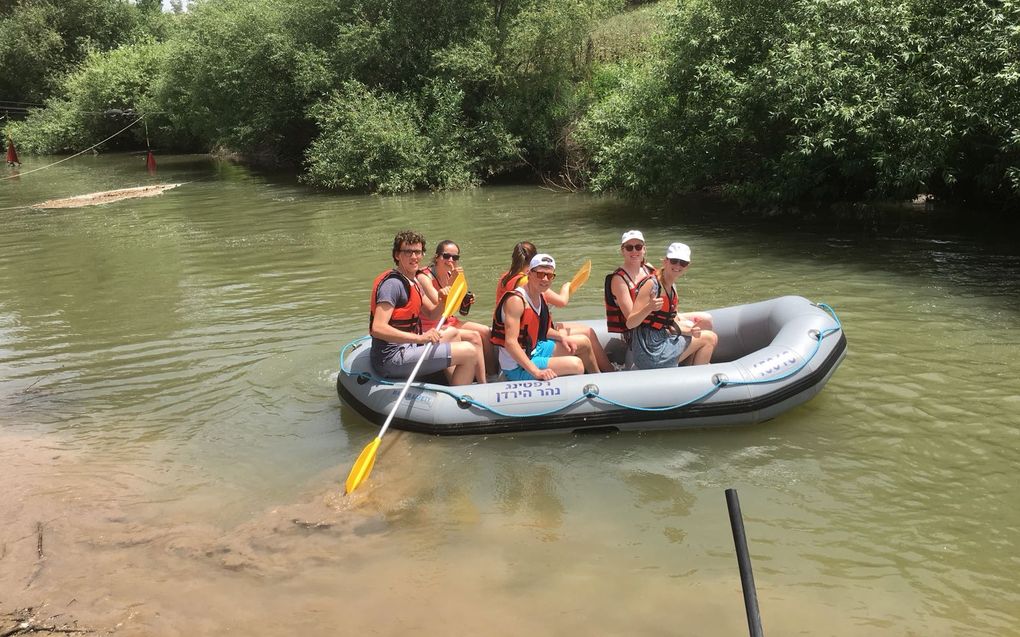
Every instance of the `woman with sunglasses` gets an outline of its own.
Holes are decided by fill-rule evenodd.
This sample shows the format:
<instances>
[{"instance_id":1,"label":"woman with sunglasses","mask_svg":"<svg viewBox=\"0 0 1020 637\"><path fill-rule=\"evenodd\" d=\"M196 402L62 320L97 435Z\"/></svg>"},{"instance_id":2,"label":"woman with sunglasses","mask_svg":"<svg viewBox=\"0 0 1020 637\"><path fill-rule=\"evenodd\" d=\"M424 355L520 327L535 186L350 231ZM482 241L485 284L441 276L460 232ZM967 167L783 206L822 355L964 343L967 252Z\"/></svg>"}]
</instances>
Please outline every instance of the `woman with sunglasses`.
<instances>
[{"instance_id":1,"label":"woman with sunglasses","mask_svg":"<svg viewBox=\"0 0 1020 637\"><path fill-rule=\"evenodd\" d=\"M512 254L512 260L509 268L500 278L497 284L496 300L497 306L505 293L527 284L529 264L538 251L532 242L522 241L515 245ZM597 336L591 327L581 323L564 322L556 324L555 328L567 335L581 335L586 337L589 341L600 371L610 371L614 369ZM551 307L562 308L568 304L570 295L570 284L568 280L562 284L559 293L550 288L542 293L546 301Z\"/></svg>"},{"instance_id":2,"label":"woman with sunglasses","mask_svg":"<svg viewBox=\"0 0 1020 637\"><path fill-rule=\"evenodd\" d=\"M674 283L686 270L690 263L691 250L687 245L677 242L669 245L660 270L656 275L647 277L638 283L632 311L627 317L625 327L631 330L630 349L637 369L649 369L674 367L689 359L693 365L708 364L719 338L713 331L702 326L701 322L677 316L678 297Z\"/></svg>"},{"instance_id":3,"label":"woman with sunglasses","mask_svg":"<svg viewBox=\"0 0 1020 637\"><path fill-rule=\"evenodd\" d=\"M421 320L423 330L431 329L437 324L444 308L445 301L455 278L463 269L459 263L461 257L458 244L451 240L444 240L438 244L430 265L418 272L417 279L431 302L436 304L436 309L423 315ZM463 320L451 314L444 325L457 331L457 340L470 342L483 350L486 370L494 370L496 364L495 351L490 341L490 327L475 322ZM474 295L469 291L465 296L458 313L466 316L475 300Z\"/></svg>"},{"instance_id":4,"label":"woman with sunglasses","mask_svg":"<svg viewBox=\"0 0 1020 637\"><path fill-rule=\"evenodd\" d=\"M608 332L623 334L625 342L629 342L630 332L626 326L626 320L633 310L633 304L637 294L638 285L645 279L656 274L655 268L645 262L645 239L639 230L630 230L622 234L620 250L623 260L622 265L606 276L604 286L604 303L606 311Z\"/></svg>"}]
</instances>

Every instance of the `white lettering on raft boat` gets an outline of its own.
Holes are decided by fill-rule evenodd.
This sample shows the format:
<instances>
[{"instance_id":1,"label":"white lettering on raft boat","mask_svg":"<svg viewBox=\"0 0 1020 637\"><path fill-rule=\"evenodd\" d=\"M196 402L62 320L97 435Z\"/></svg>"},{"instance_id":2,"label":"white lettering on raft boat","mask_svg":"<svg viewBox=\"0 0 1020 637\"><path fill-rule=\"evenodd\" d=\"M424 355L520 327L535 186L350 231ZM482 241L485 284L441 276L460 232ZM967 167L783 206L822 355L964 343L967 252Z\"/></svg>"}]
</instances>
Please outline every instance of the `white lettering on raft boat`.
<instances>
[{"instance_id":1,"label":"white lettering on raft boat","mask_svg":"<svg viewBox=\"0 0 1020 637\"><path fill-rule=\"evenodd\" d=\"M502 388L495 391L495 402L499 404L512 404L531 403L545 399L558 399L561 394L561 387L553 387L550 381L539 381L524 381L503 383Z\"/></svg>"},{"instance_id":2,"label":"white lettering on raft boat","mask_svg":"<svg viewBox=\"0 0 1020 637\"><path fill-rule=\"evenodd\" d=\"M420 408L428 410L432 408L434 397L429 393L422 391L409 390L401 402L407 403L411 403L411 409ZM394 388L391 392L391 396L394 397L401 392L399 388Z\"/></svg>"},{"instance_id":3,"label":"white lettering on raft boat","mask_svg":"<svg viewBox=\"0 0 1020 637\"><path fill-rule=\"evenodd\" d=\"M797 363L797 358L795 354L789 350L785 350L780 353L769 357L756 363L751 366L751 371L760 378L774 374L783 370Z\"/></svg>"}]
</instances>

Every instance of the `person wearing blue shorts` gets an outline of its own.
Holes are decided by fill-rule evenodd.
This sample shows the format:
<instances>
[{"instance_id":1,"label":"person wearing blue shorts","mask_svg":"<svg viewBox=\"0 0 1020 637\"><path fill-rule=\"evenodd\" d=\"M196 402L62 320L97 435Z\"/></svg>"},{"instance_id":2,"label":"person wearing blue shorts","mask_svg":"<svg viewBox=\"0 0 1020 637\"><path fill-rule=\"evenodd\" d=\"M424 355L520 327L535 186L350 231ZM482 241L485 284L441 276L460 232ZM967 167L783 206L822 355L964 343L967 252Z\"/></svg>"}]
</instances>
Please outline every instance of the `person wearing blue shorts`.
<instances>
[{"instance_id":1,"label":"person wearing blue shorts","mask_svg":"<svg viewBox=\"0 0 1020 637\"><path fill-rule=\"evenodd\" d=\"M583 335L565 336L553 328L548 304L543 295L549 288L555 276L555 261L549 254L537 254L531 259L527 283L504 294L494 311L491 341L496 346L501 369L507 380L551 380L561 375L572 375L599 371L589 340Z\"/></svg>"}]
</instances>

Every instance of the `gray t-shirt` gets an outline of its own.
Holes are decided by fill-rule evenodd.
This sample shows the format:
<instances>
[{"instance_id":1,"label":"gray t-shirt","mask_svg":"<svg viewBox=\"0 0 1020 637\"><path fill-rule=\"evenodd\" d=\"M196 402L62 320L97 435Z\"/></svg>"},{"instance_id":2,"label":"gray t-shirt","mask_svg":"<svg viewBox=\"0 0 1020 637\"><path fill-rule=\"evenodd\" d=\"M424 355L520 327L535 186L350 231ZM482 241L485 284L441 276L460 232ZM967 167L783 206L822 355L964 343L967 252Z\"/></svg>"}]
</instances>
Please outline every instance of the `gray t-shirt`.
<instances>
[{"instance_id":1,"label":"gray t-shirt","mask_svg":"<svg viewBox=\"0 0 1020 637\"><path fill-rule=\"evenodd\" d=\"M376 304L387 303L396 308L408 304L409 298L406 287L399 278L388 278L378 288L376 296ZM373 336L371 348L371 361L377 365L389 359L406 344L392 343Z\"/></svg>"}]
</instances>

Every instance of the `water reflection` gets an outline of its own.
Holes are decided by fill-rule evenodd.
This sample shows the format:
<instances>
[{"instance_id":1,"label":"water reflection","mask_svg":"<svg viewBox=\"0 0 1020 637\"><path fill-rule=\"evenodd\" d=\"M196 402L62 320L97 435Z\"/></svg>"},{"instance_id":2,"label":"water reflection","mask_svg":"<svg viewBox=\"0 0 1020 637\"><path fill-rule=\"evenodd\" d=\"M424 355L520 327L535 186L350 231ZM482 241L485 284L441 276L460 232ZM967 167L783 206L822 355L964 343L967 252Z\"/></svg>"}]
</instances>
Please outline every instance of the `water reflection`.
<instances>
[{"instance_id":1,"label":"water reflection","mask_svg":"<svg viewBox=\"0 0 1020 637\"><path fill-rule=\"evenodd\" d=\"M26 175L0 192L0 430L22 437L0 441L6 508L0 530L19 566L0 575L2 591L25 591L21 566L33 570L32 527L40 519L52 524L54 557L35 584L113 626L143 601L147 609L133 625L140 634L173 634L195 607L208 608L197 631L322 632L322 623L385 633L490 632L496 617L523 633L674 634L660 609L674 608L692 634L738 634L744 629L723 490L738 487L768 632L843 635L961 634L1018 635L1020 594L1015 576L1020 516L1010 485L1018 470L1020 256L1009 243L919 232L919 237L826 224L749 222L690 205L652 208L519 186L393 197L351 197L309 192L292 182L223 163L191 158L160 158L160 179L187 183L159 197L71 211L10 210L35 201L139 184L137 158L100 157L64 164L44 181ZM566 263L593 262L593 278L556 320L594 317L603 313L598 274L615 268L620 229L639 226L653 246L684 239L699 264L679 285L683 307L711 308L791 293L832 304L845 326L851 354L818 398L776 420L746 429L645 434L438 439L390 431L369 483L350 498L340 496L340 481L377 428L337 401L334 382L339 347L367 330L366 300L372 278L387 265L393 232L411 225L432 241L452 235L464 251L479 318L492 311L490 292L514 242L530 238ZM556 218L557 231L534 233Z\"/></svg>"}]
</instances>

